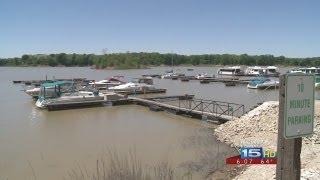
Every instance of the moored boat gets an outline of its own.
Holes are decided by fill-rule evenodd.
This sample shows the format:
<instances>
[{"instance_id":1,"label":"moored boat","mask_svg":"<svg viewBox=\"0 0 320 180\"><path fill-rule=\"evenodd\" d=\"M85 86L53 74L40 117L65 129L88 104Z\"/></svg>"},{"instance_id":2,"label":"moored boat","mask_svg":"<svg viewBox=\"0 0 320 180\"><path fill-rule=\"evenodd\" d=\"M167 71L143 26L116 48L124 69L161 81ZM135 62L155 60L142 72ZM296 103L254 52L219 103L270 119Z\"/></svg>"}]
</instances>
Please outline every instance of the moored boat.
<instances>
[{"instance_id":1,"label":"moored boat","mask_svg":"<svg viewBox=\"0 0 320 180\"><path fill-rule=\"evenodd\" d=\"M267 76L278 77L280 73L279 74L278 67L274 66L261 67L259 66L254 66L252 67L248 67L245 72L245 75L250 76Z\"/></svg>"},{"instance_id":2,"label":"moored boat","mask_svg":"<svg viewBox=\"0 0 320 180\"><path fill-rule=\"evenodd\" d=\"M246 75L251 76L256 76L263 75L263 71L262 67L258 66L254 66L252 67L248 67L245 72Z\"/></svg>"},{"instance_id":3,"label":"moored boat","mask_svg":"<svg viewBox=\"0 0 320 180\"><path fill-rule=\"evenodd\" d=\"M278 77L280 74L278 67L274 66L269 66L265 68L264 73L265 74L268 76Z\"/></svg>"},{"instance_id":4,"label":"moored boat","mask_svg":"<svg viewBox=\"0 0 320 180\"><path fill-rule=\"evenodd\" d=\"M161 79L174 79L179 77L178 74L171 72L167 73L166 73L162 75L161 74Z\"/></svg>"},{"instance_id":5,"label":"moored boat","mask_svg":"<svg viewBox=\"0 0 320 180\"><path fill-rule=\"evenodd\" d=\"M66 92L67 89L71 87L69 86L73 86L73 82L71 81L49 81L44 83L43 82L42 86L45 86L47 90L51 90L55 88L58 84L61 89L61 91ZM32 98L37 99L41 90L41 87L36 87L29 89L25 90L25 93L31 96Z\"/></svg>"},{"instance_id":6,"label":"moored boat","mask_svg":"<svg viewBox=\"0 0 320 180\"><path fill-rule=\"evenodd\" d=\"M256 78L252 80L251 80L247 86L248 88L253 89L270 89L279 87L279 81L273 80L274 79L264 78Z\"/></svg>"},{"instance_id":7,"label":"moored boat","mask_svg":"<svg viewBox=\"0 0 320 180\"><path fill-rule=\"evenodd\" d=\"M50 105L65 104L82 104L87 102L91 102L104 99L104 95L103 94L96 91L90 92L92 91L77 91L79 92L67 93L63 94L58 97L54 98L46 98L42 96L38 98L37 103L36 101L36 106L40 108L45 108Z\"/></svg>"},{"instance_id":8,"label":"moored boat","mask_svg":"<svg viewBox=\"0 0 320 180\"><path fill-rule=\"evenodd\" d=\"M59 81L55 82L49 83L45 83L41 85L39 94L38 99L36 102L36 106L40 108L45 108L50 104L64 103L66 104L89 101L98 100L102 100L103 98L103 94L98 91L77 91L75 87L74 86L73 82Z\"/></svg>"},{"instance_id":9,"label":"moored boat","mask_svg":"<svg viewBox=\"0 0 320 180\"><path fill-rule=\"evenodd\" d=\"M288 71L288 73L302 73L309 74L320 75L320 67L302 67L298 68L295 68Z\"/></svg>"},{"instance_id":10,"label":"moored boat","mask_svg":"<svg viewBox=\"0 0 320 180\"><path fill-rule=\"evenodd\" d=\"M212 78L212 76L211 76L206 73L200 73L202 74L198 74L194 77L197 79L201 80L207 78Z\"/></svg>"},{"instance_id":11,"label":"moored boat","mask_svg":"<svg viewBox=\"0 0 320 180\"><path fill-rule=\"evenodd\" d=\"M124 79L123 81L123 76L113 76L113 77L106 79L98 81L93 81L88 84L96 88L97 89L101 90L104 89L108 89L110 87L117 86L125 83Z\"/></svg>"},{"instance_id":12,"label":"moored boat","mask_svg":"<svg viewBox=\"0 0 320 180\"><path fill-rule=\"evenodd\" d=\"M35 99L38 98L40 91L40 87L33 87L35 88L25 90L25 93L31 96L31 97Z\"/></svg>"},{"instance_id":13,"label":"moored boat","mask_svg":"<svg viewBox=\"0 0 320 180\"><path fill-rule=\"evenodd\" d=\"M125 90L132 91L144 89L154 89L156 88L152 85L144 83L140 83L130 82L128 83L112 87L109 88L109 90L118 91Z\"/></svg>"},{"instance_id":14,"label":"moored boat","mask_svg":"<svg viewBox=\"0 0 320 180\"><path fill-rule=\"evenodd\" d=\"M219 75L233 75L231 76L243 75L244 73L240 66L234 66L232 67L220 68L217 73Z\"/></svg>"}]
</instances>

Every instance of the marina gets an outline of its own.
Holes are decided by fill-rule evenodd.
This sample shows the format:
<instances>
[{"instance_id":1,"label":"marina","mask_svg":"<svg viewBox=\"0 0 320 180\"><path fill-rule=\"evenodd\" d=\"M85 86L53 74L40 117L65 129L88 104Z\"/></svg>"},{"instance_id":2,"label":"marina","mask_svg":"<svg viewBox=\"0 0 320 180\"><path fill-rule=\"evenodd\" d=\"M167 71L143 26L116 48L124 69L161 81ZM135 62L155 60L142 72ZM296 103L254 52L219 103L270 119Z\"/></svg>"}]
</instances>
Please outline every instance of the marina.
<instances>
[{"instance_id":1,"label":"marina","mask_svg":"<svg viewBox=\"0 0 320 180\"><path fill-rule=\"evenodd\" d=\"M319 17L320 1L281 2L275 1L133 1L66 1L60 0L35 2L11 0L1 3L1 14L0 91L0 180L197 180L227 180L320 179L320 92Z\"/></svg>"},{"instance_id":2,"label":"marina","mask_svg":"<svg viewBox=\"0 0 320 180\"><path fill-rule=\"evenodd\" d=\"M128 70L96 70L88 68L50 68L44 67L32 72L30 68L2 68L2 78L8 76L13 77L10 81L2 79L0 85L6 95L1 97L1 101L7 104L4 108L0 110L6 121L1 121L2 127L1 133L6 134L0 142L18 150L18 154L30 154L32 166L38 171L46 172L43 177L40 173L38 178L50 176L55 177L63 177L66 169L72 169L74 160L86 163L90 167L95 167L95 158L104 146L116 146L118 151L125 151L137 145L137 156L142 157L142 161L149 164L162 159L167 154L168 148L175 144L174 148L170 150L175 167L187 161L196 162L198 158L189 155L199 151L197 147L213 149L218 145L210 138L211 146L198 145L195 149L183 146L183 154L179 143L185 143L185 138L195 138L204 140L211 132L206 128L229 121L233 121L261 103L270 100L277 100L278 90L263 90L247 88L248 83L256 77L236 76L213 76L220 67L194 67L192 71L187 71L188 67L179 67L181 73L185 73L185 77L180 77L176 80L157 78L169 68L165 67L150 69ZM47 110L38 108L31 96L20 90L36 88L42 85L25 85L25 81L33 82L46 76L50 77L54 76L66 82L79 77L85 77L83 81L74 82L76 92L83 91L87 93L101 92L101 99L92 101L86 100L69 102L56 99L55 103L47 104ZM153 81L152 85L156 90L148 89L115 91L103 85L102 80L107 80L111 77L123 75L124 84L132 82L136 83L142 76L148 79L153 75ZM10 163L15 156L18 162L27 162L27 158L19 155L14 152L8 152L4 149L0 152L8 155L2 161ZM18 179L22 176L15 175L15 171L9 172L9 168L15 170L16 168L8 165L1 173ZM211 78L197 79L196 74L212 74ZM30 171L27 163L21 163L27 167L21 173L27 176ZM60 167L52 170L45 167L52 163ZM59 144L47 147L48 139ZM54 157L58 155L63 157L65 161L56 161ZM22 113L14 113L11 108L18 108ZM159 136L163 142L161 146L153 143L159 141ZM20 83L13 83L12 79L17 81L21 79L26 79ZM52 79L48 78L44 83L53 83ZM220 144L220 148L229 151L228 147L224 147ZM11 132L24 132L19 133L12 137ZM290 69L280 69L283 74ZM156 147L150 152L150 144ZM316 90L316 98L320 97L319 92ZM27 148L20 148L22 143ZM6 69L12 70L8 75ZM199 136L198 128L201 132L203 135ZM201 81L209 81L202 85ZM10 145L7 139L10 135ZM90 158L86 155L89 151ZM59 128L59 133L55 130ZM47 160L42 160L41 156Z\"/></svg>"}]
</instances>

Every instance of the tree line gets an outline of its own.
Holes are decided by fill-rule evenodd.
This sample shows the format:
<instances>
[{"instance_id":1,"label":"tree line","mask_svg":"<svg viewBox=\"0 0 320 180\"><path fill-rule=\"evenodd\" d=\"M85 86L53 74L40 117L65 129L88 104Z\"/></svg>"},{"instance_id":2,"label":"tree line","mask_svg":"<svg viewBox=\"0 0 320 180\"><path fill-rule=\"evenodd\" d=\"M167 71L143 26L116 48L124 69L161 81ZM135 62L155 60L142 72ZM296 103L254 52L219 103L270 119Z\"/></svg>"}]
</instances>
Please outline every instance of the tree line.
<instances>
[{"instance_id":1,"label":"tree line","mask_svg":"<svg viewBox=\"0 0 320 180\"><path fill-rule=\"evenodd\" d=\"M114 68L119 69L140 68L144 68L149 66L172 65L172 58L175 65L246 65L250 66L255 65L259 65L263 66L270 65L299 66L320 66L320 57L304 58L290 58L282 56L264 55L250 55L244 54L240 55L228 54L214 54L192 55L167 54L155 53L144 53L146 52L134 53L116 53L100 55L90 54L68 54L64 53L44 55L43 54L33 55L24 55L19 58L10 58L0 59L0 66L93 66L97 68Z\"/></svg>"}]
</instances>

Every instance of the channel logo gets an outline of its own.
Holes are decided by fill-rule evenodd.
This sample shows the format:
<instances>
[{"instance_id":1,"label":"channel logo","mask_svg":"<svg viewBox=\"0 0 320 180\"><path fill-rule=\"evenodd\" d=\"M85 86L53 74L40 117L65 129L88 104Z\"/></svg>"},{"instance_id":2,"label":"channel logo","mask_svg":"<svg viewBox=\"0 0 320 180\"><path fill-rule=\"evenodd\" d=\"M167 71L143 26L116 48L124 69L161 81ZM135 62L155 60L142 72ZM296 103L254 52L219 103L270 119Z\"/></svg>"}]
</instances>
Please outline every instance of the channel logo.
<instances>
[{"instance_id":1,"label":"channel logo","mask_svg":"<svg viewBox=\"0 0 320 180\"><path fill-rule=\"evenodd\" d=\"M277 153L274 151L270 149L264 149L261 147L243 147L239 149L239 153L240 155L227 158L226 160L226 164L276 164L277 162L277 158L276 160Z\"/></svg>"}]
</instances>

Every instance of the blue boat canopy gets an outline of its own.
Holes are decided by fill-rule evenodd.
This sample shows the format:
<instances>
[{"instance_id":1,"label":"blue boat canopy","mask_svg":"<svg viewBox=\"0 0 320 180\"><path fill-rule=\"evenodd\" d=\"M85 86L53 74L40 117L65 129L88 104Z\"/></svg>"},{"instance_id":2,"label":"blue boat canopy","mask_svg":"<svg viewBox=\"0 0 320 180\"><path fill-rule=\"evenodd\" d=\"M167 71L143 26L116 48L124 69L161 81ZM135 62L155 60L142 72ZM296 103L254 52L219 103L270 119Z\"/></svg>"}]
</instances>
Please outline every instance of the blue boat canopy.
<instances>
[{"instance_id":1,"label":"blue boat canopy","mask_svg":"<svg viewBox=\"0 0 320 180\"><path fill-rule=\"evenodd\" d=\"M254 85L255 87L255 85L264 83L268 81L270 81L270 79L261 77L262 78L258 78L252 79L249 83L250 85Z\"/></svg>"}]
</instances>

